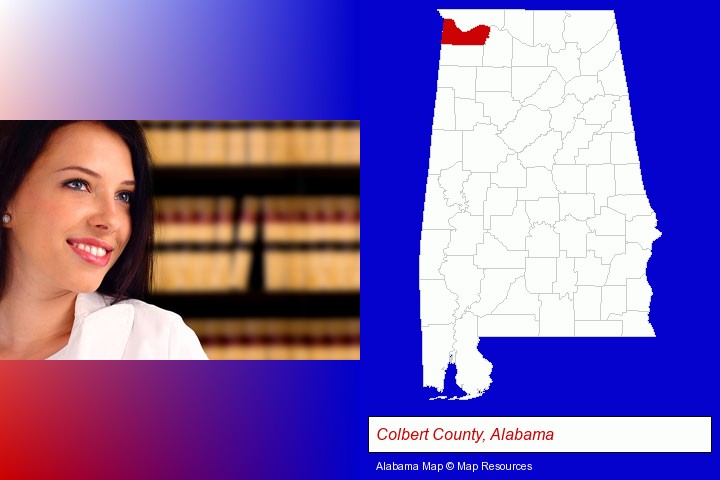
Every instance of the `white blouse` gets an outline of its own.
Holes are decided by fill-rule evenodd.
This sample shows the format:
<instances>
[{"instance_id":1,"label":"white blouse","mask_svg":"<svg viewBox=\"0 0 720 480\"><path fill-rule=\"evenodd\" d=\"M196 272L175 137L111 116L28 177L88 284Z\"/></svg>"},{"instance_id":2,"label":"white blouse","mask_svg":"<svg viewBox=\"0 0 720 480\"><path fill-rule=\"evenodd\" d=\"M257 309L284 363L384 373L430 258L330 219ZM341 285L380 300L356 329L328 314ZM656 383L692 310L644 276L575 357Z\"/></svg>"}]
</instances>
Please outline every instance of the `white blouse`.
<instances>
[{"instance_id":1,"label":"white blouse","mask_svg":"<svg viewBox=\"0 0 720 480\"><path fill-rule=\"evenodd\" d=\"M67 345L46 359L51 360L91 359L208 359L196 335L183 321L179 315L138 300L130 299L110 305L112 298L95 292L77 295L75 307L75 319Z\"/></svg>"}]
</instances>

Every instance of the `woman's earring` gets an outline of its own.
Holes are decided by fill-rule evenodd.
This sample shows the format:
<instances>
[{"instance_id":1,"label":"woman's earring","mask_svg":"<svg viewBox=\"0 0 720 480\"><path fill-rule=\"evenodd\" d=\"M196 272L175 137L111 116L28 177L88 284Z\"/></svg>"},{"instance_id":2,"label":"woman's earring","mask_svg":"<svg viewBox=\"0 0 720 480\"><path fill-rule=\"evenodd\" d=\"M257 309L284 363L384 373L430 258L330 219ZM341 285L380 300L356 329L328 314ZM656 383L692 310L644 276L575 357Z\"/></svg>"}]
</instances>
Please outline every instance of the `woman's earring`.
<instances>
[{"instance_id":1,"label":"woman's earring","mask_svg":"<svg viewBox=\"0 0 720 480\"><path fill-rule=\"evenodd\" d=\"M11 218L10 214L4 214L2 217L2 222L5 223L9 223L11 219Z\"/></svg>"}]
</instances>

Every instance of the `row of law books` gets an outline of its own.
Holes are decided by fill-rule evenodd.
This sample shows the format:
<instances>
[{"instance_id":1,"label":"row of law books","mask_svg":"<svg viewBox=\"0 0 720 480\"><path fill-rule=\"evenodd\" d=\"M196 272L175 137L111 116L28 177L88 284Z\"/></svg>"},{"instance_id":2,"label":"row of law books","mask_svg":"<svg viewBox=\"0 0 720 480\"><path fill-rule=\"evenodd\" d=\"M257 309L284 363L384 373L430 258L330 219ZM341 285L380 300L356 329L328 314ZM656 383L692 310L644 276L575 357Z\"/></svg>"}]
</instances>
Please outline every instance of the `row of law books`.
<instances>
[{"instance_id":1,"label":"row of law books","mask_svg":"<svg viewBox=\"0 0 720 480\"><path fill-rule=\"evenodd\" d=\"M356 196L279 196L259 197L247 196L238 201L231 196L209 197L178 197L164 196L156 198L156 244L179 243L225 243L234 242L251 243L255 241L258 229L262 228L262 239L267 242L299 243L318 242L360 242L360 199Z\"/></svg>"},{"instance_id":2,"label":"row of law books","mask_svg":"<svg viewBox=\"0 0 720 480\"><path fill-rule=\"evenodd\" d=\"M186 322L196 333L210 359L287 360L298 359L318 360L325 359L341 360L348 359L360 359L360 330L358 318L339 318L337 319L190 319Z\"/></svg>"},{"instance_id":3,"label":"row of law books","mask_svg":"<svg viewBox=\"0 0 720 480\"><path fill-rule=\"evenodd\" d=\"M360 165L360 130L359 121L145 121L143 125L155 166L180 166L184 165L207 166L245 166Z\"/></svg>"},{"instance_id":4,"label":"row of law books","mask_svg":"<svg viewBox=\"0 0 720 480\"><path fill-rule=\"evenodd\" d=\"M229 197L160 197L156 199L156 221L154 289L155 293L246 291L249 287L253 259L257 256L262 269L262 288L267 292L358 291L360 286L359 217L359 197L246 197L240 200Z\"/></svg>"},{"instance_id":5,"label":"row of law books","mask_svg":"<svg viewBox=\"0 0 720 480\"><path fill-rule=\"evenodd\" d=\"M209 251L195 250L191 247L185 249L155 251L155 267L153 273L153 293L206 293L244 291L249 290L252 258L257 253L243 248L238 248L231 251ZM263 289L268 292L339 292L360 291L360 251L305 250L297 251L275 251L268 249L262 253Z\"/></svg>"}]
</instances>

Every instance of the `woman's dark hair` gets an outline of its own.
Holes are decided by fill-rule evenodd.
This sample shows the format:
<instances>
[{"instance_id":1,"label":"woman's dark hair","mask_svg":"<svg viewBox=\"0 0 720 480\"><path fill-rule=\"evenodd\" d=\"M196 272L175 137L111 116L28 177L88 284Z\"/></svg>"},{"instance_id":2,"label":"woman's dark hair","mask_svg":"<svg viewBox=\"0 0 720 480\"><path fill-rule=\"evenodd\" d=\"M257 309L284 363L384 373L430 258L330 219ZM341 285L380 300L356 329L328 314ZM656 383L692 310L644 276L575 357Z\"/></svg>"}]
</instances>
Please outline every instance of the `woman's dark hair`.
<instances>
[{"instance_id":1,"label":"woman's dark hair","mask_svg":"<svg viewBox=\"0 0 720 480\"><path fill-rule=\"evenodd\" d=\"M150 171L150 158L142 127L136 121L98 121L104 126L118 135L129 148L135 180L135 190L130 208L132 229L130 238L124 252L106 275L98 289L99 292L114 297L114 302L130 297L144 300L149 290L152 271L152 247L154 218ZM42 152L54 132L74 121L0 121L0 214L4 213L10 201L16 193L34 162ZM8 254L7 229L0 228L0 298L8 281Z\"/></svg>"}]
</instances>

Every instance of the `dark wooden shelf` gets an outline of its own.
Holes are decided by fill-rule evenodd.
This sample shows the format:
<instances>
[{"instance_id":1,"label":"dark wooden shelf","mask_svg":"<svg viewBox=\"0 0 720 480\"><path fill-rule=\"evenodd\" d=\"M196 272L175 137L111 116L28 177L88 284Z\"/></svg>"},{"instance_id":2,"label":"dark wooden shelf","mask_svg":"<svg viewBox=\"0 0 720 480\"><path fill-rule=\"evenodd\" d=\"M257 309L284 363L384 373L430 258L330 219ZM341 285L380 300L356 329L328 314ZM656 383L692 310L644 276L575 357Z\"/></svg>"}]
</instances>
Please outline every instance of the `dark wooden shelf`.
<instances>
[{"instance_id":1,"label":"dark wooden shelf","mask_svg":"<svg viewBox=\"0 0 720 480\"><path fill-rule=\"evenodd\" d=\"M313 318L360 317L360 294L356 292L322 293L272 293L250 292L244 293L195 294L159 294L151 295L147 302L174 312L185 318L223 318L246 317Z\"/></svg>"},{"instance_id":2,"label":"dark wooden shelf","mask_svg":"<svg viewBox=\"0 0 720 480\"><path fill-rule=\"evenodd\" d=\"M218 166L214 167L201 166L157 167L153 170L155 195L291 195L360 195L360 168L355 166L314 167L310 166L297 167L293 166L262 167L250 166Z\"/></svg>"}]
</instances>

